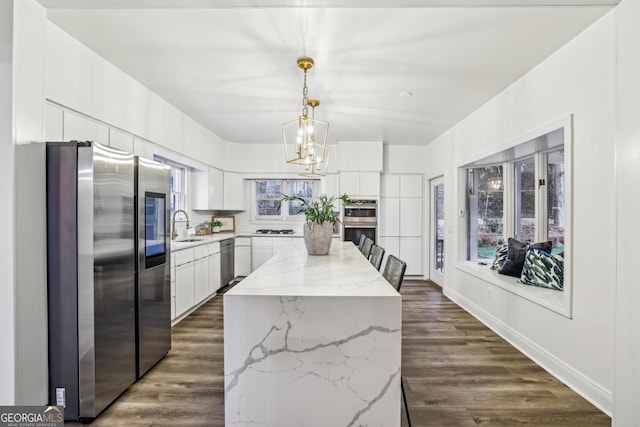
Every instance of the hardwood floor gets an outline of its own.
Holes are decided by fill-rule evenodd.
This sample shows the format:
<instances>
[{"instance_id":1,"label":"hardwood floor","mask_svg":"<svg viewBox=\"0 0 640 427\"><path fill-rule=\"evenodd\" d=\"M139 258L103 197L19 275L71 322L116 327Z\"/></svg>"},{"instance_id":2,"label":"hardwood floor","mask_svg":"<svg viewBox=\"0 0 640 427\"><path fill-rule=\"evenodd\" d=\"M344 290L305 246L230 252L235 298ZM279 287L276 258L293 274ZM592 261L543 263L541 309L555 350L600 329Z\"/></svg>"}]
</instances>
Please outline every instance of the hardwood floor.
<instances>
[{"instance_id":1,"label":"hardwood floor","mask_svg":"<svg viewBox=\"0 0 640 427\"><path fill-rule=\"evenodd\" d=\"M611 426L610 418L547 373L463 310L443 296L439 288L429 282L405 280L402 287L403 301L403 377L413 427L519 426L570 427ZM132 386L91 425L98 426L224 426L222 299L220 294L173 328L171 353L141 380ZM403 414L403 426L407 425Z\"/></svg>"}]
</instances>

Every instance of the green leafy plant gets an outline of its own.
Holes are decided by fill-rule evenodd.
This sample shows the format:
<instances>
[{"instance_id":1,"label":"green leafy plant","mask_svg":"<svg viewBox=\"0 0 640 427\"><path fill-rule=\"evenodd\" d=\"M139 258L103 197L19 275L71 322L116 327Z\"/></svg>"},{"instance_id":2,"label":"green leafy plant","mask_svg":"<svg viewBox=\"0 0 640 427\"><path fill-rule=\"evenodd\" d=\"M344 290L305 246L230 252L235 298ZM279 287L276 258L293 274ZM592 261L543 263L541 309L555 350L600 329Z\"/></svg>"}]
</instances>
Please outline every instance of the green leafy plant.
<instances>
[{"instance_id":1,"label":"green leafy plant","mask_svg":"<svg viewBox=\"0 0 640 427\"><path fill-rule=\"evenodd\" d=\"M216 221L218 220L210 222L210 226L213 228L214 227L220 227L224 224L220 221Z\"/></svg>"},{"instance_id":2,"label":"green leafy plant","mask_svg":"<svg viewBox=\"0 0 640 427\"><path fill-rule=\"evenodd\" d=\"M337 200L342 200L342 202L346 204L351 202L350 197L346 193L339 197L322 195L310 204L305 199L295 196L289 196L285 194L282 195L281 201L300 201L302 206L297 213L304 212L306 221L309 223L314 223L321 224L328 222L334 224L341 221L334 213L335 209L334 202Z\"/></svg>"}]
</instances>

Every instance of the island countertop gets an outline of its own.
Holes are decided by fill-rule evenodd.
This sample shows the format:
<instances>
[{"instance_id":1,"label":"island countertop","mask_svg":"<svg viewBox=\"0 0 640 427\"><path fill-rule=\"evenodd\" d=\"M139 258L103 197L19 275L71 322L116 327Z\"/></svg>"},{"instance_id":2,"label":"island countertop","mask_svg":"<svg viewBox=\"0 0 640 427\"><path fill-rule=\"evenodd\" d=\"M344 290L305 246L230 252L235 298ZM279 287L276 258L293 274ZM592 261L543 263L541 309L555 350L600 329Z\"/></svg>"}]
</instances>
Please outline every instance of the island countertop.
<instances>
[{"instance_id":1,"label":"island countertop","mask_svg":"<svg viewBox=\"0 0 640 427\"><path fill-rule=\"evenodd\" d=\"M287 248L277 253L258 269L224 295L305 296L401 296L363 256L356 246L351 242L334 242L328 256L314 256L306 254L303 239L294 242Z\"/></svg>"},{"instance_id":2,"label":"island countertop","mask_svg":"<svg viewBox=\"0 0 640 427\"><path fill-rule=\"evenodd\" d=\"M299 240L278 253L250 275L224 294L224 337L225 425L284 427L368 426L373 427L400 427L400 383L402 308L400 295L369 262L351 242L334 242L328 256L307 256L303 241Z\"/></svg>"}]
</instances>

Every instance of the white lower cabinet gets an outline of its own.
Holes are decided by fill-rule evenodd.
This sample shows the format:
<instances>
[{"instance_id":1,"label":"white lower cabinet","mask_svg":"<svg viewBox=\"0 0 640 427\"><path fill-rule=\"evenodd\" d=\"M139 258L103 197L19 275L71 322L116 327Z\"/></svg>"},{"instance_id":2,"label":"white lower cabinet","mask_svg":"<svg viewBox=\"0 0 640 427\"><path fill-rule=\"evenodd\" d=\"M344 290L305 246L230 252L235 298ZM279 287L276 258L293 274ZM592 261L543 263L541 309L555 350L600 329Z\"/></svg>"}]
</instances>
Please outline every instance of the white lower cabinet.
<instances>
[{"instance_id":1,"label":"white lower cabinet","mask_svg":"<svg viewBox=\"0 0 640 427\"><path fill-rule=\"evenodd\" d=\"M236 237L235 240L234 273L236 277L241 276L248 276L251 272L251 237Z\"/></svg>"},{"instance_id":2,"label":"white lower cabinet","mask_svg":"<svg viewBox=\"0 0 640 427\"><path fill-rule=\"evenodd\" d=\"M176 287L175 282L176 278L174 268L175 270L175 257L174 253L171 253L171 275L170 273L171 281L170 283L171 287L171 302L170 300L171 308L171 318L172 320L176 318L176 309L175 305L176 293Z\"/></svg>"},{"instance_id":3,"label":"white lower cabinet","mask_svg":"<svg viewBox=\"0 0 640 427\"><path fill-rule=\"evenodd\" d=\"M194 263L192 261L182 265L176 266L175 270L176 298L175 307L176 305L175 312L177 318L193 306L195 302L194 277Z\"/></svg>"},{"instance_id":4,"label":"white lower cabinet","mask_svg":"<svg viewBox=\"0 0 640 427\"><path fill-rule=\"evenodd\" d=\"M422 266L422 248L421 250L422 241L421 237L399 237L399 248L400 258L408 264L405 272L406 275L420 275L423 273Z\"/></svg>"},{"instance_id":5,"label":"white lower cabinet","mask_svg":"<svg viewBox=\"0 0 640 427\"><path fill-rule=\"evenodd\" d=\"M252 238L251 246L252 272L256 270L280 250L287 247L292 244L294 238L290 237L266 237L258 236Z\"/></svg>"},{"instance_id":6,"label":"white lower cabinet","mask_svg":"<svg viewBox=\"0 0 640 427\"><path fill-rule=\"evenodd\" d=\"M406 275L423 275L422 264L422 237L381 237L378 239L379 243L377 243L385 249L385 254L381 268L381 271L383 271L388 255L391 254L404 261L407 263Z\"/></svg>"},{"instance_id":7,"label":"white lower cabinet","mask_svg":"<svg viewBox=\"0 0 640 427\"><path fill-rule=\"evenodd\" d=\"M199 259L194 262L194 304L200 303L203 300L209 295L209 267L208 256L203 258Z\"/></svg>"},{"instance_id":8,"label":"white lower cabinet","mask_svg":"<svg viewBox=\"0 0 640 427\"><path fill-rule=\"evenodd\" d=\"M209 264L209 294L215 293L221 286L221 265L220 242L214 242L208 246L209 252L208 262Z\"/></svg>"},{"instance_id":9,"label":"white lower cabinet","mask_svg":"<svg viewBox=\"0 0 640 427\"><path fill-rule=\"evenodd\" d=\"M209 266L209 294L215 293L221 286L221 256L219 252L212 255L208 258Z\"/></svg>"},{"instance_id":10,"label":"white lower cabinet","mask_svg":"<svg viewBox=\"0 0 640 427\"><path fill-rule=\"evenodd\" d=\"M270 237L252 237L251 248L251 254L252 272L259 268L263 264L272 257L273 253L273 242L274 238Z\"/></svg>"}]
</instances>

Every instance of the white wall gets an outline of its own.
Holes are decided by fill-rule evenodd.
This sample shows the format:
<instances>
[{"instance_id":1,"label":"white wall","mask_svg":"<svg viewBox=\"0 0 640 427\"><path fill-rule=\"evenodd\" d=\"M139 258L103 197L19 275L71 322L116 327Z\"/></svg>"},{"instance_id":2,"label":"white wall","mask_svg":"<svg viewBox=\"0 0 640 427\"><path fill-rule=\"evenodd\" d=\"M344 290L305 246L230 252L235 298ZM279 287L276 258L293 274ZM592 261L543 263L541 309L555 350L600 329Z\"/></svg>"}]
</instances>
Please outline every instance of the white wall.
<instances>
[{"instance_id":1,"label":"white wall","mask_svg":"<svg viewBox=\"0 0 640 427\"><path fill-rule=\"evenodd\" d=\"M0 291L3 295L0 299L0 340L3 344L3 349L0 353L0 405L13 405L15 401L15 317L14 254L13 247L15 238L12 233L14 214L13 209L1 209L0 214L0 222L5 225L7 234L4 239L0 239L0 270L3 278L0 282ZM5 185L0 186L0 196L5 202L14 200L14 189L12 107L12 54L13 32L13 10L14 6L12 1L1 1L0 6L0 178Z\"/></svg>"},{"instance_id":2,"label":"white wall","mask_svg":"<svg viewBox=\"0 0 640 427\"><path fill-rule=\"evenodd\" d=\"M46 191L44 132L44 60L46 9L36 2L15 1L14 8L13 95L15 196L14 241L16 297L16 403L36 405L47 402L48 394L47 296L46 291Z\"/></svg>"},{"instance_id":3,"label":"white wall","mask_svg":"<svg viewBox=\"0 0 640 427\"><path fill-rule=\"evenodd\" d=\"M640 230L638 223L638 212L640 212L640 192L637 187L640 182L640 72L640 27L640 0L623 0L616 10L617 32L617 63L618 67L617 102L618 151L617 156L618 186L617 223L617 250L615 357L615 384L614 393L615 399L613 423L615 427L635 426L640 424L640 354L640 311L637 306L640 301L640 290L638 283L637 265L639 252Z\"/></svg>"},{"instance_id":4,"label":"white wall","mask_svg":"<svg viewBox=\"0 0 640 427\"><path fill-rule=\"evenodd\" d=\"M427 147L427 176L439 175L438 165L448 164L445 174L447 241L447 258L444 293L469 310L609 414L612 409L613 369L613 320L616 250L615 220L615 157L615 62L614 13L609 13L504 91ZM502 146L564 117L574 114L574 190L573 209L573 318L569 319L482 280L456 269L456 263L464 259L465 219L457 216L457 209L464 209L464 184L458 180L458 166L500 150ZM447 155L447 146L451 147L451 156Z\"/></svg>"}]
</instances>

